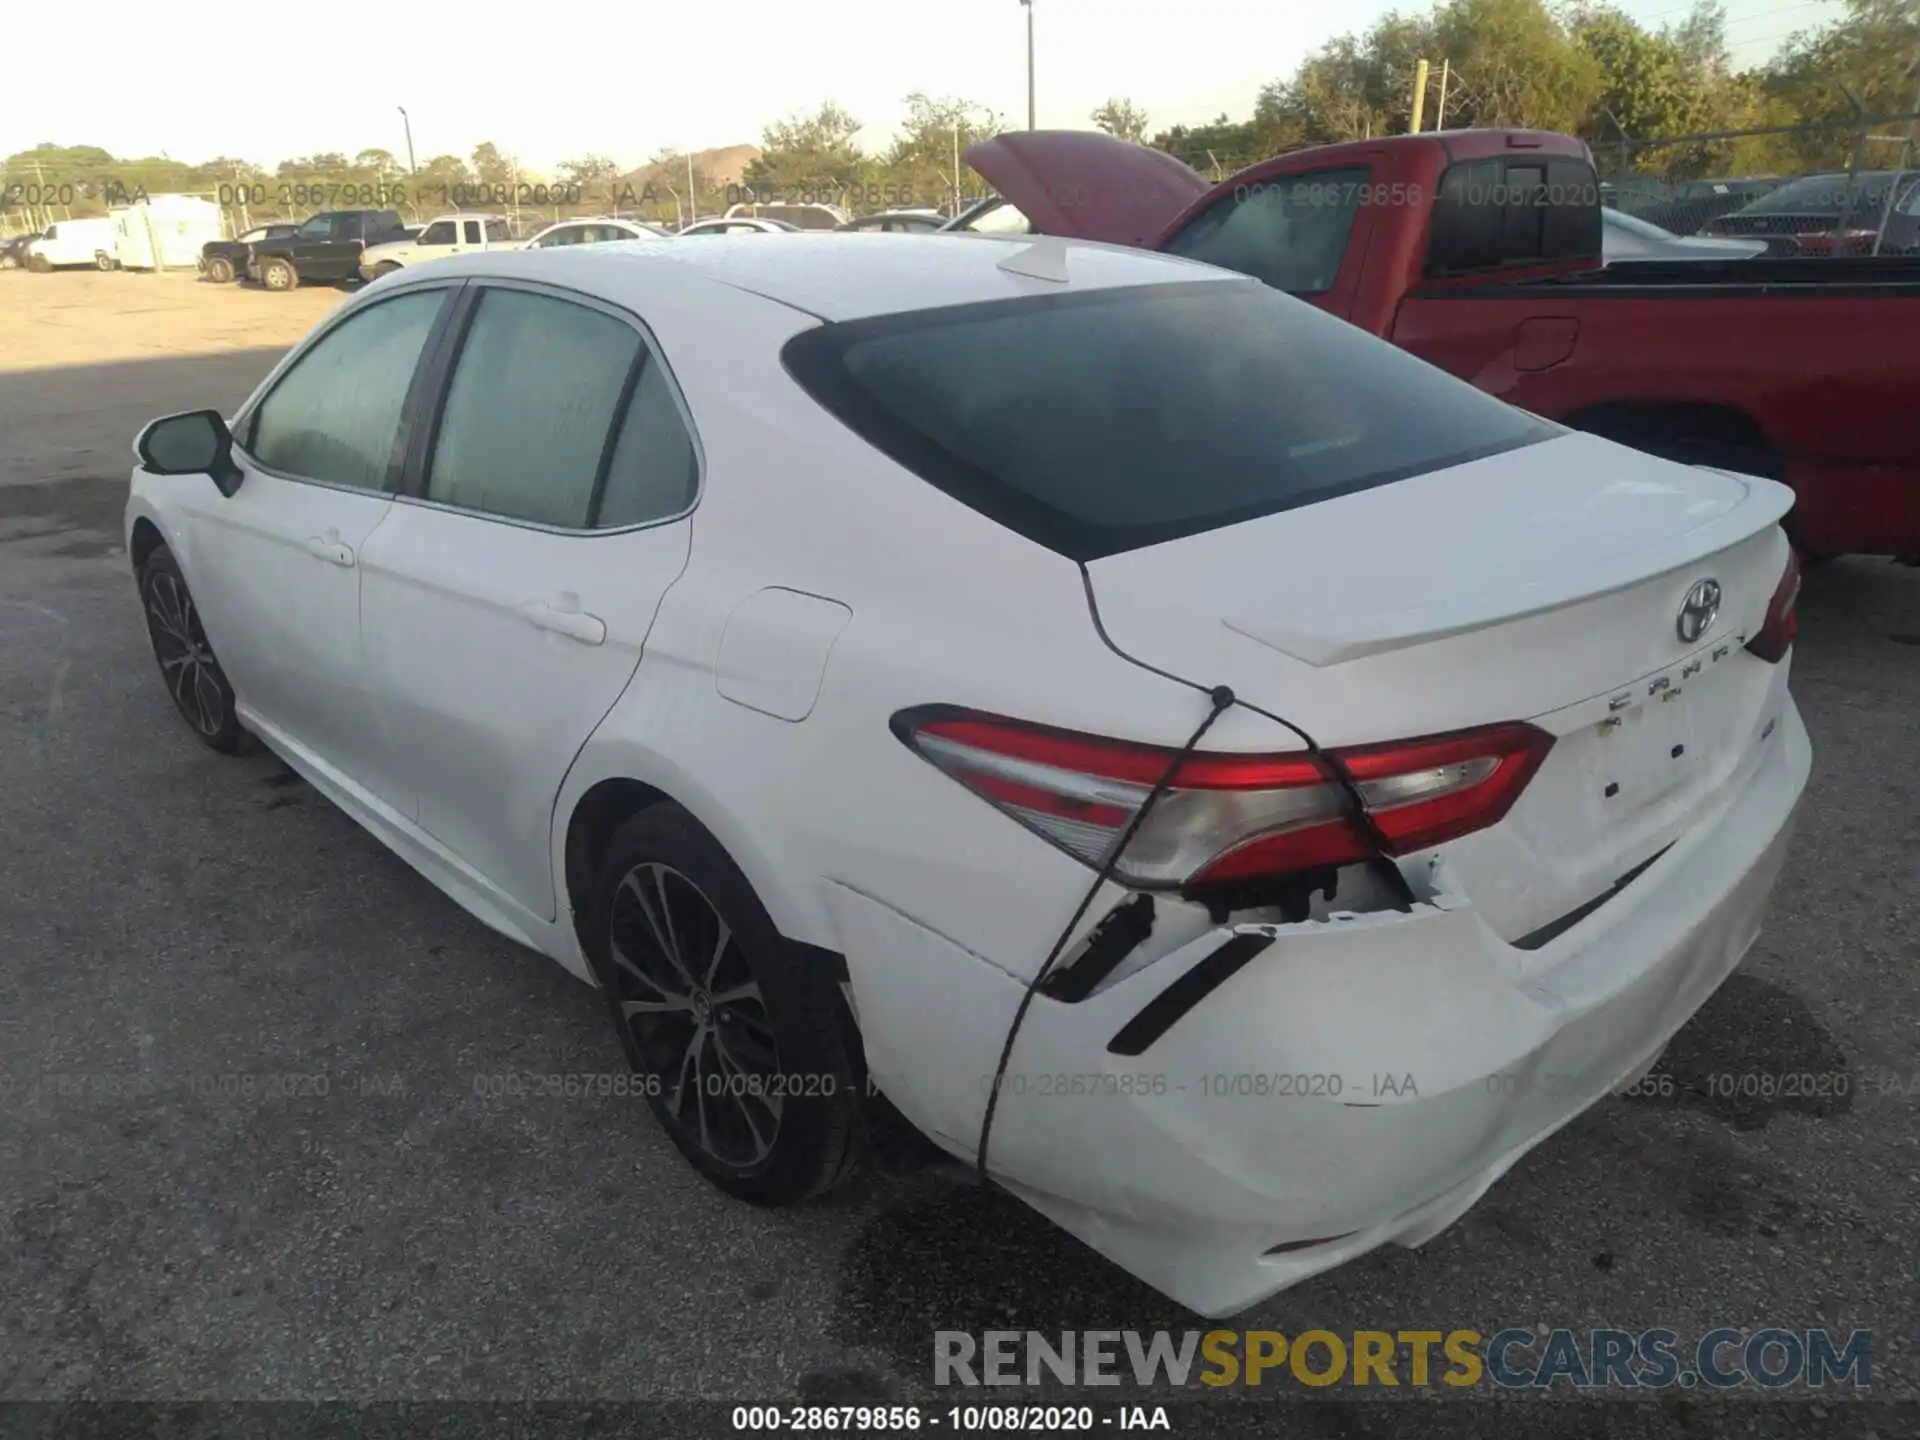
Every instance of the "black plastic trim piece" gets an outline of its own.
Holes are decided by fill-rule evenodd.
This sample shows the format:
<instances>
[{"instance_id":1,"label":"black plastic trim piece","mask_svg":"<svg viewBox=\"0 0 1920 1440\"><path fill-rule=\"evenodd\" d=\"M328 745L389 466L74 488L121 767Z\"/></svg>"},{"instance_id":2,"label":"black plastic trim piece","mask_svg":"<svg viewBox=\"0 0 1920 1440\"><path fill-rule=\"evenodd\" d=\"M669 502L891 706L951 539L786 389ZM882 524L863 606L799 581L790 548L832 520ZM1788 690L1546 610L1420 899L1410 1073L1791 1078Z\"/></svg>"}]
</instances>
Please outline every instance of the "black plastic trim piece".
<instances>
[{"instance_id":1,"label":"black plastic trim piece","mask_svg":"<svg viewBox=\"0 0 1920 1440\"><path fill-rule=\"evenodd\" d=\"M1668 846L1633 868L1601 894L1564 915L1512 942L1513 948L1530 951L1542 948L1593 913L1624 890L1662 857L1672 847Z\"/></svg>"},{"instance_id":2,"label":"black plastic trim piece","mask_svg":"<svg viewBox=\"0 0 1920 1440\"><path fill-rule=\"evenodd\" d=\"M1052 999L1068 1003L1082 1002L1154 931L1155 911L1152 895L1143 892L1113 909L1096 926L1084 952L1076 962L1049 975L1040 992Z\"/></svg>"},{"instance_id":3,"label":"black plastic trim piece","mask_svg":"<svg viewBox=\"0 0 1920 1440\"><path fill-rule=\"evenodd\" d=\"M1141 1055L1196 1005L1272 944L1272 935L1255 932L1240 932L1231 937L1150 1001L1109 1041L1107 1052L1130 1057Z\"/></svg>"}]
</instances>

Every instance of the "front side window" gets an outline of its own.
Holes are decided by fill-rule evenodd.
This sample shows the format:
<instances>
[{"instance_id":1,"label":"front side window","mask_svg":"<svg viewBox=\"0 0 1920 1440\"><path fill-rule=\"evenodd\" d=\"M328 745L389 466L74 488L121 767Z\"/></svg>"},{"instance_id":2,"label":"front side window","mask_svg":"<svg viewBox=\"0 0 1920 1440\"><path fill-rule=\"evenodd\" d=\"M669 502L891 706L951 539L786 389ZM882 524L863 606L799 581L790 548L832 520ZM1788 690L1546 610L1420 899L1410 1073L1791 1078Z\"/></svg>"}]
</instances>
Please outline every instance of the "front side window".
<instances>
[{"instance_id":1,"label":"front side window","mask_svg":"<svg viewBox=\"0 0 1920 1440\"><path fill-rule=\"evenodd\" d=\"M441 246L455 244L455 231L453 221L437 221L430 224L422 233L417 243L423 246Z\"/></svg>"},{"instance_id":2,"label":"front side window","mask_svg":"<svg viewBox=\"0 0 1920 1440\"><path fill-rule=\"evenodd\" d=\"M426 342L448 292L436 289L404 294L366 308L336 326L295 362L257 409L248 427L250 452L264 466L290 475L372 491L385 486L404 400Z\"/></svg>"},{"instance_id":3,"label":"front side window","mask_svg":"<svg viewBox=\"0 0 1920 1440\"><path fill-rule=\"evenodd\" d=\"M329 239L333 233L333 217L322 215L311 218L302 224L297 233L298 237L306 239Z\"/></svg>"},{"instance_id":4,"label":"front side window","mask_svg":"<svg viewBox=\"0 0 1920 1440\"><path fill-rule=\"evenodd\" d=\"M643 346L635 329L603 312L548 296L498 287L483 293L456 362L428 471L427 499L495 516L564 528L588 526L606 444L629 372Z\"/></svg>"},{"instance_id":5,"label":"front side window","mask_svg":"<svg viewBox=\"0 0 1920 1440\"><path fill-rule=\"evenodd\" d=\"M1564 433L1326 313L1261 284L1223 280L1093 291L945 308L821 325L789 341L782 355L789 372L824 407L900 465L989 518L1072 559L1091 560L1434 471Z\"/></svg>"},{"instance_id":6,"label":"front side window","mask_svg":"<svg viewBox=\"0 0 1920 1440\"><path fill-rule=\"evenodd\" d=\"M1371 172L1364 166L1284 177L1237 187L1190 223L1165 248L1171 253L1250 275L1274 287L1295 294L1318 294L1332 289L1343 261L1358 208L1367 192Z\"/></svg>"}]
</instances>

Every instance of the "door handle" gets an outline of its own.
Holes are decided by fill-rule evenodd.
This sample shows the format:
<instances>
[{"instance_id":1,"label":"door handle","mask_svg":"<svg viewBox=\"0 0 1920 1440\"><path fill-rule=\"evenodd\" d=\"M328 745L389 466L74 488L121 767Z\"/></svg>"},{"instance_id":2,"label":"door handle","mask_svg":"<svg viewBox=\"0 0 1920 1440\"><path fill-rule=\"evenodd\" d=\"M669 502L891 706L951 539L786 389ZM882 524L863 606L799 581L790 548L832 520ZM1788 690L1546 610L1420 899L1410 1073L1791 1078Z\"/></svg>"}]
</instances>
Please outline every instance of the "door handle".
<instances>
[{"instance_id":1,"label":"door handle","mask_svg":"<svg viewBox=\"0 0 1920 1440\"><path fill-rule=\"evenodd\" d=\"M306 548L309 554L343 568L351 568L354 564L354 553L351 548L340 541L337 530L330 530L323 536L309 538L306 542Z\"/></svg>"},{"instance_id":2,"label":"door handle","mask_svg":"<svg viewBox=\"0 0 1920 1440\"><path fill-rule=\"evenodd\" d=\"M606 637L606 625L601 618L581 610L577 596L570 592L559 597L557 601L538 601L523 607L522 613L536 626L591 646L603 645Z\"/></svg>"}]
</instances>

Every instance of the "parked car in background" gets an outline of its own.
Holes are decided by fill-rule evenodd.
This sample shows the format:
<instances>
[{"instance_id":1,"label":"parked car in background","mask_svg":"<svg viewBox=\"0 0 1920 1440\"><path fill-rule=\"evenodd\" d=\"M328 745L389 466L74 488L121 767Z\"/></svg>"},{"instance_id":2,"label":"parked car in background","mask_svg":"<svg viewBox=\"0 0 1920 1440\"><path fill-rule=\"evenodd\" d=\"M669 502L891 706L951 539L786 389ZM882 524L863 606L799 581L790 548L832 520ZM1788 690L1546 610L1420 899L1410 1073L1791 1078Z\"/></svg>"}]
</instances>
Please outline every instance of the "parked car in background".
<instances>
[{"instance_id":1,"label":"parked car in background","mask_svg":"<svg viewBox=\"0 0 1920 1440\"><path fill-rule=\"evenodd\" d=\"M44 273L57 269L87 266L109 271L117 265L116 254L117 236L115 222L110 217L61 220L49 225L41 237L26 246L25 264L29 269Z\"/></svg>"},{"instance_id":2,"label":"parked car in background","mask_svg":"<svg viewBox=\"0 0 1920 1440\"><path fill-rule=\"evenodd\" d=\"M23 268L26 263L28 248L32 242L41 238L44 231L31 231L19 235L0 239L0 269L10 269Z\"/></svg>"},{"instance_id":3,"label":"parked car in background","mask_svg":"<svg viewBox=\"0 0 1920 1440\"><path fill-rule=\"evenodd\" d=\"M792 1205L850 1178L865 1155L869 1083L928 1136L1146 1282L1204 1316L1224 1316L1381 1246L1431 1240L1580 1112L1639 1081L1754 943L1794 829L1812 750L1789 687L1797 585L1780 484L1672 463L1538 420L1296 299L1231 272L1110 246L883 236L781 244L586 246L459 257L370 286L285 357L228 423L211 409L156 420L139 436L123 529L162 683L202 743L230 753L255 738L479 920L601 988L603 1012L660 1127L698 1173L737 1199ZM247 802L187 774L196 811ZM1306 1094L1228 1081L1315 1074Z\"/></svg>"},{"instance_id":4,"label":"parked car in background","mask_svg":"<svg viewBox=\"0 0 1920 1440\"><path fill-rule=\"evenodd\" d=\"M1784 183L1780 177L1749 177L1737 179L1707 179L1681 182L1666 197L1647 203L1621 206L1635 216L1676 234L1687 236L1699 234L1705 226L1718 217L1738 210L1761 198Z\"/></svg>"},{"instance_id":5,"label":"parked car in background","mask_svg":"<svg viewBox=\"0 0 1920 1440\"><path fill-rule=\"evenodd\" d=\"M797 233L798 227L784 221L765 218L737 217L699 221L676 232L678 237L691 237L730 234L770 234Z\"/></svg>"},{"instance_id":6,"label":"parked car in background","mask_svg":"<svg viewBox=\"0 0 1920 1440\"><path fill-rule=\"evenodd\" d=\"M1603 224L1590 153L1578 138L1544 132L1473 130L1396 136L1304 149L1263 161L1215 185L1169 155L1092 132L1013 131L965 151L971 165L1024 220L1046 233L1154 248L1260 277L1536 414L1664 456L1788 482L1798 496L1788 527L1808 555L1920 555L1920 429L1910 416L1920 383L1920 263L1896 259L1737 259L1721 263L1603 265Z\"/></svg>"},{"instance_id":7,"label":"parked car in background","mask_svg":"<svg viewBox=\"0 0 1920 1440\"><path fill-rule=\"evenodd\" d=\"M358 271L363 279L376 279L401 268L456 254L515 248L521 244L507 217L491 214L459 213L434 218L414 235L365 246L358 259Z\"/></svg>"},{"instance_id":8,"label":"parked car in background","mask_svg":"<svg viewBox=\"0 0 1920 1440\"><path fill-rule=\"evenodd\" d=\"M947 219L938 211L919 209L883 212L854 218L838 228L844 231L875 233L930 233L943 229Z\"/></svg>"},{"instance_id":9,"label":"parked car in background","mask_svg":"<svg viewBox=\"0 0 1920 1440\"><path fill-rule=\"evenodd\" d=\"M1766 253L1767 245L1762 241L1686 236L1676 235L1623 210L1602 208L1602 262L1692 260L1720 261L1752 257Z\"/></svg>"},{"instance_id":10,"label":"parked car in background","mask_svg":"<svg viewBox=\"0 0 1920 1440\"><path fill-rule=\"evenodd\" d=\"M545 249L568 246L634 240L646 241L671 238L667 232L656 227L628 219L601 217L586 217L561 221L543 229L521 244L525 249Z\"/></svg>"},{"instance_id":11,"label":"parked car in background","mask_svg":"<svg viewBox=\"0 0 1920 1440\"><path fill-rule=\"evenodd\" d=\"M290 236L300 228L297 222L286 222L256 226L231 239L211 240L202 245L199 269L213 283L230 283L245 272L249 247L262 241Z\"/></svg>"},{"instance_id":12,"label":"parked car in background","mask_svg":"<svg viewBox=\"0 0 1920 1440\"><path fill-rule=\"evenodd\" d=\"M247 275L272 290L289 291L306 281L338 282L358 278L363 250L390 241L407 239L411 233L396 211L368 209L321 212L303 222L293 234L259 241L249 246Z\"/></svg>"},{"instance_id":13,"label":"parked car in background","mask_svg":"<svg viewBox=\"0 0 1920 1440\"><path fill-rule=\"evenodd\" d=\"M782 222L797 230L827 231L842 228L851 217L847 211L837 206L814 203L743 203L730 206L721 219L756 218Z\"/></svg>"},{"instance_id":14,"label":"parked car in background","mask_svg":"<svg viewBox=\"0 0 1920 1440\"><path fill-rule=\"evenodd\" d=\"M1722 216L1705 225L1703 234L1762 238L1775 254L1862 255L1874 253L1876 236L1880 236L1879 253L1887 255L1920 255L1920 170L1825 173L1792 181L1734 213Z\"/></svg>"}]
</instances>

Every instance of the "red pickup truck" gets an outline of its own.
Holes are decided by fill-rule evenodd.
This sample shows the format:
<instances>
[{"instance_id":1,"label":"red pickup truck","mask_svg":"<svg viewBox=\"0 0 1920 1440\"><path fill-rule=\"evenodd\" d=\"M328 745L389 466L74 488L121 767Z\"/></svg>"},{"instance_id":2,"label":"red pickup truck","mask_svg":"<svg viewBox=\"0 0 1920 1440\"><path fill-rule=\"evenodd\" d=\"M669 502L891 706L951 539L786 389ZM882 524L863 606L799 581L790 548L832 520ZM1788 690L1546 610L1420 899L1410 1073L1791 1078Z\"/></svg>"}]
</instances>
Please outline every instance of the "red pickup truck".
<instances>
[{"instance_id":1,"label":"red pickup truck","mask_svg":"<svg viewBox=\"0 0 1920 1440\"><path fill-rule=\"evenodd\" d=\"M949 227L991 233L1037 233L1154 248L1244 272L1332 312L1530 412L1668 457L1784 480L1798 495L1787 525L1805 554L1920 554L1920 260L1883 258L1602 263L1600 190L1587 147L1576 138L1544 132L1484 130L1393 137L1319 147L1270 159L1215 185L1167 154L1088 132L1017 131L972 146L966 159L999 192Z\"/></svg>"}]
</instances>

